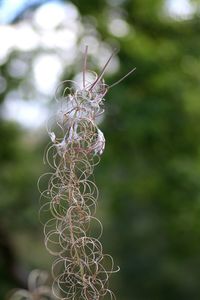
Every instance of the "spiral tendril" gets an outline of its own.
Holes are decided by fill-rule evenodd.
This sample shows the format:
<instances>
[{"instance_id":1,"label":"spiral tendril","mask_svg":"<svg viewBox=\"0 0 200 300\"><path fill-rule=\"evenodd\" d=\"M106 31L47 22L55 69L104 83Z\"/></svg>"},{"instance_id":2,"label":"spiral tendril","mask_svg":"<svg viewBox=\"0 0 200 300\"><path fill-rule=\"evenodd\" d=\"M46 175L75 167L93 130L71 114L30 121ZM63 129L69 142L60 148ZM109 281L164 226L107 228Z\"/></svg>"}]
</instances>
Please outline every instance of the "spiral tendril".
<instances>
[{"instance_id":1,"label":"spiral tendril","mask_svg":"<svg viewBox=\"0 0 200 300\"><path fill-rule=\"evenodd\" d=\"M105 146L105 139L103 134L96 124L96 118L104 112L103 106L104 98L108 88L102 78L105 69L114 54L112 54L99 76L93 72L87 71L91 73L94 78L93 82L87 82L86 77L87 47L84 59L83 82L83 87L79 88L76 82L66 80L58 86L55 97L59 107L52 126L52 118L47 126L47 129L51 142L45 153L45 159L52 171L43 175L39 181L39 189L41 193L41 199L40 218L44 226L45 245L50 254L56 257L52 267L53 281L53 292L56 298L66 300L78 299L83 300L116 299L113 293L109 288L108 283L110 275L119 269L114 270L113 258L109 254L104 254L100 240L103 229L101 222L95 217L98 195L98 189L95 183L93 174L94 168L99 162ZM40 188L42 180L47 177L48 179L48 186L44 191ZM91 235L91 226L100 227L96 237Z\"/></svg>"}]
</instances>

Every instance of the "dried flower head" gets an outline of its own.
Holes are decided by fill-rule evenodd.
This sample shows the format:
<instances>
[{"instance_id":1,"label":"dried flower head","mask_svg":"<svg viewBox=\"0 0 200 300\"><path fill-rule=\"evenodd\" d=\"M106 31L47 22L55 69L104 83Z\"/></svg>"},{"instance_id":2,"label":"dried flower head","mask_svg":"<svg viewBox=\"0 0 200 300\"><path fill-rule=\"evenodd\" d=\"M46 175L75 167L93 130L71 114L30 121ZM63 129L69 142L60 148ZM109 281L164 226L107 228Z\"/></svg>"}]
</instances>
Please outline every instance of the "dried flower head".
<instances>
[{"instance_id":1,"label":"dried flower head","mask_svg":"<svg viewBox=\"0 0 200 300\"><path fill-rule=\"evenodd\" d=\"M103 107L104 97L109 88L115 85L135 70L134 69L121 79L109 87L104 83L103 76L106 68L115 52L112 53L99 75L87 70L87 52L88 48L86 47L84 58L83 75L82 87L79 87L75 82L68 80L61 83L58 88L56 94L56 99L59 104L59 108L54 120L54 126L48 126L48 132L51 142L51 144L46 152L46 160L53 171L43 175L49 177L47 190L41 191L41 200L42 204L40 212L41 218L44 222L45 245L48 251L56 257L52 267L52 272L54 280L53 287L53 291L56 298L70 300L70 299L95 300L106 298L114 299L115 297L108 285L109 275L119 270L119 268L114 270L112 257L108 254L104 254L100 239L102 232L102 227L101 223L95 216L98 194L98 190L93 179L93 172L94 168L100 160L100 156L103 152L105 147L105 139L102 131L98 128L96 120L104 111ZM95 238L91 233L91 227L94 222L99 226L99 233ZM86 72L92 74L94 79L90 83L86 78Z\"/></svg>"}]
</instances>

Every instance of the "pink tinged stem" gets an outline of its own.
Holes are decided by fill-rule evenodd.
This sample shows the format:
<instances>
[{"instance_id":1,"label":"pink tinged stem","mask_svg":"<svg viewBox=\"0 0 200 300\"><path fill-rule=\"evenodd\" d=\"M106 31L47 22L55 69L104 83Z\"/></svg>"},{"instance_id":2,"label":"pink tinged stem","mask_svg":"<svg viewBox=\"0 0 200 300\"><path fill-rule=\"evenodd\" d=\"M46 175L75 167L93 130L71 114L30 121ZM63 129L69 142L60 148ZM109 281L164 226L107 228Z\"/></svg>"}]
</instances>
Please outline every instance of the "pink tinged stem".
<instances>
[{"instance_id":1,"label":"pink tinged stem","mask_svg":"<svg viewBox=\"0 0 200 300\"><path fill-rule=\"evenodd\" d=\"M85 77L87 69L87 59L88 49L88 45L86 45L85 50L84 56L83 67L83 86L85 90Z\"/></svg>"},{"instance_id":2,"label":"pink tinged stem","mask_svg":"<svg viewBox=\"0 0 200 300\"><path fill-rule=\"evenodd\" d=\"M116 85L122 81L136 70L136 67L135 67L124 76L120 79L108 87L109 89Z\"/></svg>"},{"instance_id":3,"label":"pink tinged stem","mask_svg":"<svg viewBox=\"0 0 200 300\"><path fill-rule=\"evenodd\" d=\"M93 89L102 78L105 72L106 68L114 55L117 53L117 49L115 49L112 53L105 65L102 70L100 74L91 86L89 90L90 91Z\"/></svg>"}]
</instances>

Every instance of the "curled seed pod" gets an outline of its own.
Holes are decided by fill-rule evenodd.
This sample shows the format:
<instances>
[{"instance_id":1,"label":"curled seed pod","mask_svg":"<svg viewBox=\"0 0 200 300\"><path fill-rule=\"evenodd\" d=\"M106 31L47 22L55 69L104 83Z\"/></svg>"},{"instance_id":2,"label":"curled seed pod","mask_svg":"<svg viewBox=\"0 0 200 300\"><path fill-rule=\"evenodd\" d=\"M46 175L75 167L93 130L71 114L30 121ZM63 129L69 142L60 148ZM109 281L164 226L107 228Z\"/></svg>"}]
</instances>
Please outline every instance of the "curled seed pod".
<instances>
[{"instance_id":1,"label":"curled seed pod","mask_svg":"<svg viewBox=\"0 0 200 300\"><path fill-rule=\"evenodd\" d=\"M67 80L60 84L56 92L56 97L59 107L57 114L54 118L54 127L49 124L53 122L51 118L47 128L51 143L46 152L45 159L53 171L45 175L49 178L47 190L41 192L41 206L40 213L41 219L44 224L45 245L48 251L56 257L52 267L52 272L54 280L53 287L53 292L56 298L69 300L76 299L88 300L109 299L115 299L114 295L108 286L109 275L119 270L114 270L112 257L104 253L101 243L99 239L102 233L102 227L101 222L94 217L98 196L98 189L94 182L93 175L94 168L99 162L105 147L105 139L103 134L97 125L96 120L104 111L103 107L104 97L109 88L104 82L103 77L106 67L112 58L114 52L109 58L99 76L95 73L87 70L87 46L84 57L83 78L82 88L77 83ZM91 223L95 221L100 228L98 237L90 236ZM86 81L86 71L91 73L95 79L91 82Z\"/></svg>"}]
</instances>

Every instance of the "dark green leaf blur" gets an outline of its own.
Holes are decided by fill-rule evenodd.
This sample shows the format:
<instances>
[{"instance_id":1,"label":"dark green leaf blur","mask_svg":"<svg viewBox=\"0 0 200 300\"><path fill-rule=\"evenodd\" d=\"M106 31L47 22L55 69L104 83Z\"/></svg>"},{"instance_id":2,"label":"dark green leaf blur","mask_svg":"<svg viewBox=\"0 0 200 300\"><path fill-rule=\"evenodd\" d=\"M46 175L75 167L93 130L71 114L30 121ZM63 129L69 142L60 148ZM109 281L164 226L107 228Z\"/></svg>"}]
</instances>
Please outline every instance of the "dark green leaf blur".
<instances>
[{"instance_id":1,"label":"dark green leaf blur","mask_svg":"<svg viewBox=\"0 0 200 300\"><path fill-rule=\"evenodd\" d=\"M138 68L135 72L118 85L109 90L105 102L106 116L100 126L106 137L106 147L100 163L95 172L96 182L100 191L98 215L105 229L102 239L104 251L112 254L116 265L120 267L121 271L111 276L110 285L115 292L117 300L200 300L200 1L191 1L195 8L194 12L187 16L174 16L167 12L166 1L162 0L115 0L73 0L72 2L77 8L84 23L91 22L95 28L101 41L119 49L118 57L121 65L115 74L106 76L106 82L111 83L116 81L134 67ZM43 228L38 219L39 201L39 193L37 189L37 179L46 170L42 160L45 146L49 141L44 126L36 130L25 129L16 122L5 119L3 109L0 115L0 297L3 300L11 289L25 287L28 273L34 268L50 270L52 259L45 249L43 241ZM0 66L0 75L6 79L7 87L0 95L1 106L5 105L7 94L22 82L24 78L11 79L7 67L15 54L14 50ZM80 54L76 65L64 71L63 79L71 79L76 72L81 69L81 59ZM29 69L38 50L21 52L21 58L29 56ZM30 14L24 15L8 26L14 27L23 19L29 18ZM28 9L34 13L36 7ZM49 108L54 101L52 95ZM105 62L107 57L101 57Z\"/></svg>"}]
</instances>

